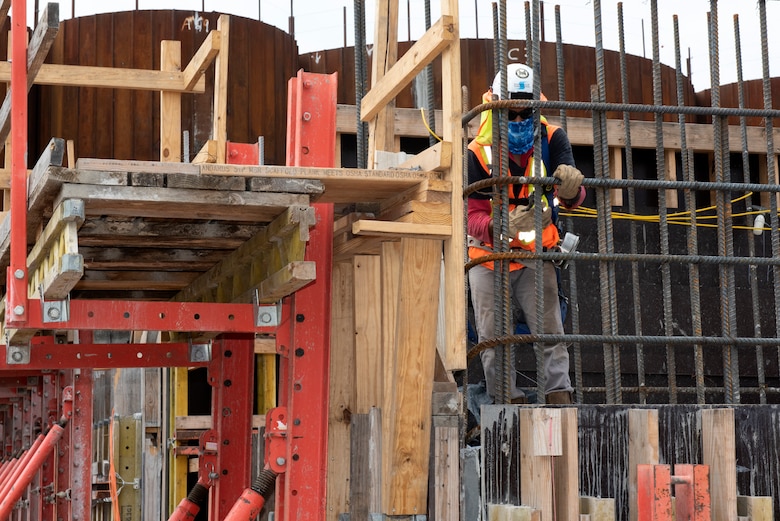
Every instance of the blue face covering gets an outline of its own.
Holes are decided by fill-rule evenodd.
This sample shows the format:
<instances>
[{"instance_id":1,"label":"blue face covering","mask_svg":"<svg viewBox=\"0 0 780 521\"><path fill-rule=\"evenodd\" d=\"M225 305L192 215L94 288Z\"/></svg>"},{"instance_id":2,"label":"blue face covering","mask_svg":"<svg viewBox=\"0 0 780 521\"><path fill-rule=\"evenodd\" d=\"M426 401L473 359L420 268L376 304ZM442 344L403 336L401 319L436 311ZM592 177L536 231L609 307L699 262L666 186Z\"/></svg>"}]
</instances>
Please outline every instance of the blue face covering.
<instances>
[{"instance_id":1,"label":"blue face covering","mask_svg":"<svg viewBox=\"0 0 780 521\"><path fill-rule=\"evenodd\" d=\"M534 122L533 118L528 118L520 121L510 121L508 124L508 143L509 151L513 154L522 154L533 148L534 136Z\"/></svg>"}]
</instances>

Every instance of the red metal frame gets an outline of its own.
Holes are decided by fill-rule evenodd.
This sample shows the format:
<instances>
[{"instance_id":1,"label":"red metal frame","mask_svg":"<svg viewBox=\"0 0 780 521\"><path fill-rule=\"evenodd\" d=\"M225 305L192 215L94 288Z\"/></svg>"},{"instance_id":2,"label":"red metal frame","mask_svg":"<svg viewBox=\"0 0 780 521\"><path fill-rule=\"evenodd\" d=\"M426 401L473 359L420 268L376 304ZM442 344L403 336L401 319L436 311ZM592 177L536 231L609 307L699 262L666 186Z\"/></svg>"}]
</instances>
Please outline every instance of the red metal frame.
<instances>
[{"instance_id":1,"label":"red metal frame","mask_svg":"<svg viewBox=\"0 0 780 521\"><path fill-rule=\"evenodd\" d=\"M330 342L330 312L334 210L332 204L315 204L316 224L310 233L310 241L306 250L306 259L316 261L317 280L286 300L292 305L286 309L277 336L278 351L282 356L280 361L279 404L287 408L286 472L278 477L276 491L275 518L282 520L311 520L324 521L326 514L326 495ZM297 77L290 80L288 88L287 166L333 167L335 163L336 76L299 72Z\"/></svg>"},{"instance_id":2,"label":"red metal frame","mask_svg":"<svg viewBox=\"0 0 780 521\"><path fill-rule=\"evenodd\" d=\"M26 324L29 306L27 300L28 275L26 263L27 251L26 233L27 227L27 167L26 163L27 151L27 115L28 111L27 86L27 21L25 0L12 0L11 37L12 41L11 90L11 200L10 263L7 274L6 325L13 326Z\"/></svg>"},{"instance_id":3,"label":"red metal frame","mask_svg":"<svg viewBox=\"0 0 780 521\"><path fill-rule=\"evenodd\" d=\"M678 464L674 466L675 475L671 475L671 465L638 464L637 469L637 521L672 521L673 519L691 521L711 521L709 466L698 464ZM675 509L672 508L672 486L674 486L675 498Z\"/></svg>"}]
</instances>

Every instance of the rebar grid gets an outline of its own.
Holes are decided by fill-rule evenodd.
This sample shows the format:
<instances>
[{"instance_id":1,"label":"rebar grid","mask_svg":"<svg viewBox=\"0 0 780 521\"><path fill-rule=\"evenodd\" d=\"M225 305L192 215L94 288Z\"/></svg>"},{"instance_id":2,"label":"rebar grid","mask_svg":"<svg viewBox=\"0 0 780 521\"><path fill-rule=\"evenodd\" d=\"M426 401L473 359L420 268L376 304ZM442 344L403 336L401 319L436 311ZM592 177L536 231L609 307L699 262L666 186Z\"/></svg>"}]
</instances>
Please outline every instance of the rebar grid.
<instances>
[{"instance_id":1,"label":"rebar grid","mask_svg":"<svg viewBox=\"0 0 780 521\"><path fill-rule=\"evenodd\" d=\"M569 297L569 321L566 335L501 335L472 347L469 359L485 348L521 344L568 342L573 348L572 374L578 403L780 403L780 260L780 232L778 228L778 184L775 178L774 119L780 119L780 110L773 109L769 79L765 0L758 1L762 40L764 108L746 108L742 88L742 63L738 17L734 16L739 107L721 107L719 80L719 46L717 1L711 0L708 21L712 94L710 107L685 106L678 20L674 15L675 101L663 103L656 0L651 0L653 104L630 103L624 40L622 5L618 4L621 103L606 103L600 1L594 0L596 75L590 102L567 100L564 92L560 14L556 5L556 40L559 100L540 100L541 75L538 0L526 4L526 58L535 71L534 100L498 100L480 105L463 115L464 126L484 109L505 115L506 109L533 108L536 121L544 110L559 111L561 127L566 128L566 110L587 110L593 115L593 176L583 181L596 205L596 212L561 212L566 229L584 233L590 242L577 253L497 250L478 262L518 260L522 262L569 261L563 276ZM631 114L653 114L655 125L655 177L636 179L637 157L631 141ZM710 158L714 181L697 180L703 154L688 148L685 116L711 117L714 149ZM767 137L766 162L769 179L755 183L747 141L747 117L763 118ZM625 179L612 179L605 113L623 112ZM526 183L549 187L555 179L498 177L466 187L464 196L490 185L497 188ZM664 115L676 114L680 137L680 150L670 156L663 143ZM738 116L742 142L739 163L728 150L728 116ZM537 356L536 373L530 364L519 369L542 397L544 375ZM628 215L616 212L610 195L616 190L626 191ZM657 196L657 208L639 210L638 194ZM669 212L672 191L682 191L684 211ZM670 160L677 162L682 173L675 178L667 178ZM496 70L507 70L503 58L497 41ZM766 226L758 230L751 218L768 214ZM511 374L496 377L507 385L517 368L503 366ZM535 161L541 161L538 136L533 149ZM759 195L768 200L769 209L756 205ZM541 210L536 216L537 235L541 230ZM594 365L598 359L603 366L601 375ZM512 330L513 324L503 324L505 333ZM704 202L709 194L715 204ZM554 66L544 63L549 74ZM536 280L539 295L542 281ZM469 270L477 261L465 264Z\"/></svg>"}]
</instances>

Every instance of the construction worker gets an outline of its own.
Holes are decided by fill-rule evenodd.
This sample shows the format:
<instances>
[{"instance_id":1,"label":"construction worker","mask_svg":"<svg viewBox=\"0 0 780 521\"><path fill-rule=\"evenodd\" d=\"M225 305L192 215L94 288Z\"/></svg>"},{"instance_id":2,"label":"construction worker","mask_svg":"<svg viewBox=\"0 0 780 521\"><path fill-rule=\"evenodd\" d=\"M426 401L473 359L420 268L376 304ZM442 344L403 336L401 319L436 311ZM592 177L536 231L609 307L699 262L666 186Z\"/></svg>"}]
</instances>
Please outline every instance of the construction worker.
<instances>
[{"instance_id":1,"label":"construction worker","mask_svg":"<svg viewBox=\"0 0 780 521\"><path fill-rule=\"evenodd\" d=\"M509 246L514 250L535 251L533 189L544 189L543 234L543 249L556 249L560 241L558 229L553 220L557 203L569 209L579 206L585 198L585 190L582 184L583 175L575 166L570 142L564 130L549 124L543 116L540 121L544 176L549 172L561 181L556 187L528 184L509 184ZM513 316L516 320L524 320L532 333L564 334L560 305L556 268L552 262L544 262L544 332L537 331L535 281L535 261L526 265L513 261L510 265L509 281ZM509 174L514 176L533 175L534 123L530 107L519 111L509 110L508 119ZM493 262L486 262L469 269L469 282L478 338L481 342L495 337ZM492 186L468 195L469 256L472 260L493 252ZM572 403L568 348L566 343L544 344L545 402L551 404ZM490 111L484 111L478 134L468 147L468 169L469 185L491 177L492 116ZM533 99L533 70L524 64L513 63L507 66L507 92L510 99ZM488 395L495 401L495 349L489 348L480 352ZM510 397L511 403L525 403L526 399L522 390L516 386L514 377ZM486 102L492 100L491 94L500 94L501 72L495 76L492 88L485 95Z\"/></svg>"}]
</instances>

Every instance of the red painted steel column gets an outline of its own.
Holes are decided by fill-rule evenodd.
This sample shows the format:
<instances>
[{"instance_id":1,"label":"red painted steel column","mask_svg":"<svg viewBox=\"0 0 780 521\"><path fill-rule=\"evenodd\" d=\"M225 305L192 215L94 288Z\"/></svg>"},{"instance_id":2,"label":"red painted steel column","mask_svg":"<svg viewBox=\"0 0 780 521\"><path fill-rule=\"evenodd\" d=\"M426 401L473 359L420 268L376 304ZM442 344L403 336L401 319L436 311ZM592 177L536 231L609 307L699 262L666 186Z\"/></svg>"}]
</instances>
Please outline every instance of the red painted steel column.
<instances>
[{"instance_id":1,"label":"red painted steel column","mask_svg":"<svg viewBox=\"0 0 780 521\"><path fill-rule=\"evenodd\" d=\"M330 338L332 253L334 212L332 204L314 204L317 223L311 230L305 258L316 263L317 275L315 282L296 292L291 298L292 305L289 323L288 355L280 360L280 373L286 374L286 388L280 391L280 404L288 408L286 471L277 481L277 518L283 520L301 520L324 521L326 516L326 496ZM288 113L287 166L333 167L335 162L336 114L336 76L300 72L297 77L290 80L288 90Z\"/></svg>"},{"instance_id":2,"label":"red painted steel column","mask_svg":"<svg viewBox=\"0 0 780 521\"><path fill-rule=\"evenodd\" d=\"M671 466L665 465L638 464L637 469L637 483L638 521L672 521L671 493Z\"/></svg>"},{"instance_id":3,"label":"red painted steel column","mask_svg":"<svg viewBox=\"0 0 780 521\"><path fill-rule=\"evenodd\" d=\"M73 410L72 417L69 423L70 443L70 461L71 517L72 521L89 521L91 513L91 472L92 450L93 396L93 371L89 369L83 369L73 373Z\"/></svg>"},{"instance_id":4,"label":"red painted steel column","mask_svg":"<svg viewBox=\"0 0 780 521\"><path fill-rule=\"evenodd\" d=\"M675 464L674 469L675 475L671 477L675 492L675 505L676 519L691 521L711 521L711 505L709 471L709 466L701 464Z\"/></svg>"},{"instance_id":5,"label":"red painted steel column","mask_svg":"<svg viewBox=\"0 0 780 521\"><path fill-rule=\"evenodd\" d=\"M26 262L27 252L26 234L27 222L27 167L26 163L27 149L27 41L26 4L25 0L12 0L12 30L11 99L11 212L10 263L7 276L6 324L17 326L26 323L28 310L27 299L27 290L28 278Z\"/></svg>"},{"instance_id":6,"label":"red painted steel column","mask_svg":"<svg viewBox=\"0 0 780 521\"><path fill-rule=\"evenodd\" d=\"M213 426L219 445L217 449L217 477L212 488L212 502L210 519L224 519L251 480L251 471L249 463L251 458L252 415L254 366L254 337L250 335L219 337L213 344L215 354L208 370L209 382L212 387L212 408Z\"/></svg>"}]
</instances>

